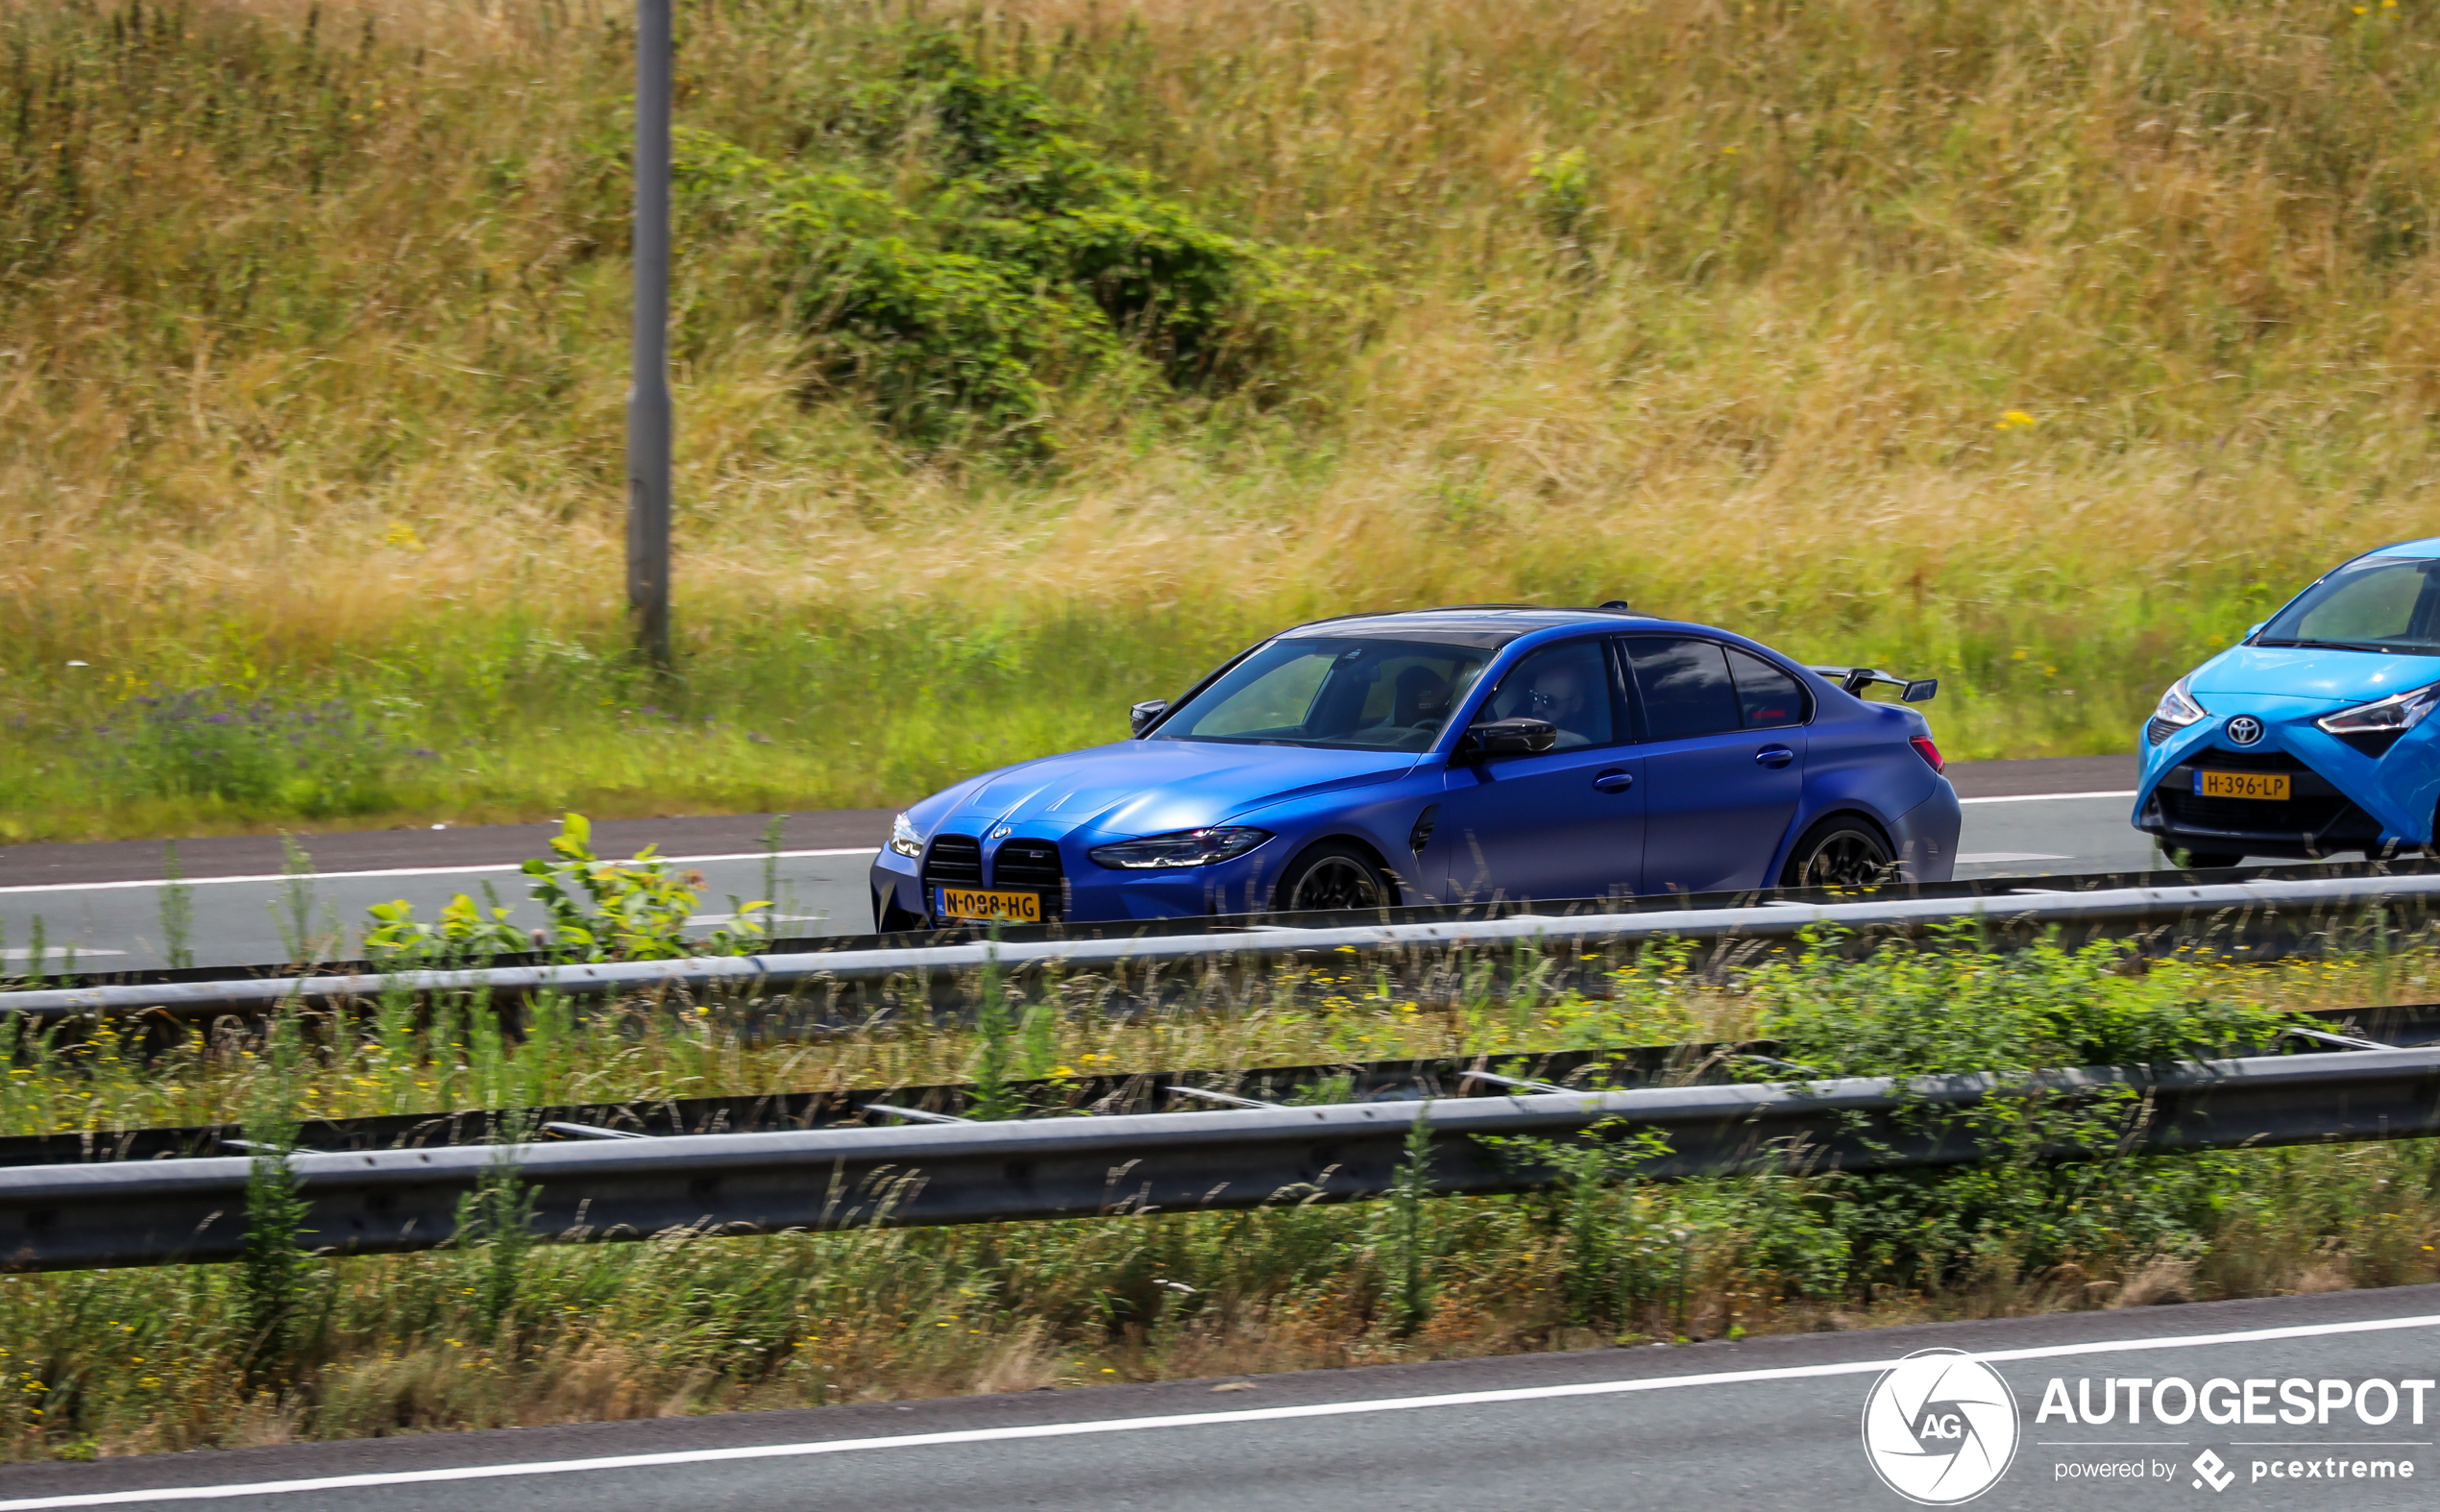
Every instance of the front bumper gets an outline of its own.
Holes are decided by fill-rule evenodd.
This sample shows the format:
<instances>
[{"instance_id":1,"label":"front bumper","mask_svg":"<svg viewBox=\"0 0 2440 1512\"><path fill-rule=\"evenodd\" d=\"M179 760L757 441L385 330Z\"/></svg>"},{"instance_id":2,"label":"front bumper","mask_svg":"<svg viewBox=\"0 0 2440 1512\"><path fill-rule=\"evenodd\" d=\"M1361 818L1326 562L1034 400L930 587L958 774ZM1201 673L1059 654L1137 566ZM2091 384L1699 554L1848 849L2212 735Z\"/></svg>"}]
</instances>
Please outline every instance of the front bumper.
<instances>
[{"instance_id":1,"label":"front bumper","mask_svg":"<svg viewBox=\"0 0 2440 1512\"><path fill-rule=\"evenodd\" d=\"M1084 840L1066 842L1050 836L1025 834L1025 826L1005 838L977 837L944 826L942 835L934 837L921 863L882 848L870 870L876 930L893 916L904 927L936 926L942 839L980 841L979 865L947 880L958 887L1030 890L1039 895L1043 921L1113 922L1194 917L1255 912L1274 882L1288 851L1277 837L1240 857L1208 866L1145 871L1114 870L1090 862ZM1045 847L1056 850L1058 876L1048 876L1042 862ZM1023 844L1023 866L1003 866L1003 853L1013 855Z\"/></svg>"},{"instance_id":2,"label":"front bumper","mask_svg":"<svg viewBox=\"0 0 2440 1512\"><path fill-rule=\"evenodd\" d=\"M2306 861L2357 852L2373 859L2431 844L2434 798L2440 794L2440 749L2422 728L2377 755L2367 754L2320 730L2311 720L2330 711L2328 704L2264 698L2246 708L2212 708L2210 717L2149 747L2132 821L2171 849ZM2204 796L2194 775L2204 769L2287 775L2290 795L2282 800ZM2266 725L2262 738L2252 746L2238 746L2225 737L2228 720L2239 714L2253 714Z\"/></svg>"}]
</instances>

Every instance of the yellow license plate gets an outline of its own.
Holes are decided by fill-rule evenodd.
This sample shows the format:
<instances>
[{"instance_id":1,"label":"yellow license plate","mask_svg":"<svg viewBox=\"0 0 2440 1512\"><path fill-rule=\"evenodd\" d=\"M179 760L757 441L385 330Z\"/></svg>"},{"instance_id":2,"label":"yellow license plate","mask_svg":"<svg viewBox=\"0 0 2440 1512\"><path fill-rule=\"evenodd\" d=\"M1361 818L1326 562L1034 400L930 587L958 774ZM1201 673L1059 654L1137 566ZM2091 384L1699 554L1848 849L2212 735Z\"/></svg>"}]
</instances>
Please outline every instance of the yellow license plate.
<instances>
[{"instance_id":1,"label":"yellow license plate","mask_svg":"<svg viewBox=\"0 0 2440 1512\"><path fill-rule=\"evenodd\" d=\"M2200 796L2281 801L2290 800L2290 773L2271 773L2198 770L2195 774L2195 791Z\"/></svg>"},{"instance_id":2,"label":"yellow license plate","mask_svg":"<svg viewBox=\"0 0 2440 1512\"><path fill-rule=\"evenodd\" d=\"M1042 901L1039 893L1032 891L939 889L939 915L945 918L1033 923L1042 921Z\"/></svg>"}]
</instances>

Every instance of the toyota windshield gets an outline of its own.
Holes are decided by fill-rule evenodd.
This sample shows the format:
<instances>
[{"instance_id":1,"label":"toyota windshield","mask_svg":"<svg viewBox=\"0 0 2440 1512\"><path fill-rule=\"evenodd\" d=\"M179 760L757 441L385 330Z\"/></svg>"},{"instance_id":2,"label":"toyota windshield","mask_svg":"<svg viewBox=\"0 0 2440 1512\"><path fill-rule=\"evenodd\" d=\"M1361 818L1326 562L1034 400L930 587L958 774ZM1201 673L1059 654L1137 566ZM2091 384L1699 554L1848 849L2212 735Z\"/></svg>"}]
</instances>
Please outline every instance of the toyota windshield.
<instances>
[{"instance_id":1,"label":"toyota windshield","mask_svg":"<svg viewBox=\"0 0 2440 1512\"><path fill-rule=\"evenodd\" d=\"M2296 646L2440 656L2440 558L2369 557L2343 566L2305 591L2263 628L2251 644L2262 646Z\"/></svg>"}]
</instances>

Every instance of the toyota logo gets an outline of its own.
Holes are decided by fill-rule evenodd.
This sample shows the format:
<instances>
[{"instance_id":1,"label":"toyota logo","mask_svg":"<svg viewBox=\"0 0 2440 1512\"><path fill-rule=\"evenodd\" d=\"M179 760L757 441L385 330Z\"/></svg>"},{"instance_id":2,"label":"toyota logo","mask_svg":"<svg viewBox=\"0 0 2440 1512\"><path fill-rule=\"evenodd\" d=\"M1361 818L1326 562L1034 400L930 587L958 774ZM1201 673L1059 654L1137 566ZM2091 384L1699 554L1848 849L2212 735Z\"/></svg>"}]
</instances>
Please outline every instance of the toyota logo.
<instances>
[{"instance_id":1,"label":"toyota logo","mask_svg":"<svg viewBox=\"0 0 2440 1512\"><path fill-rule=\"evenodd\" d=\"M2236 745L2249 746L2257 743L2264 735L2264 726L2259 719L2250 716L2239 716L2230 720L2226 727L2226 733L2230 741Z\"/></svg>"}]
</instances>

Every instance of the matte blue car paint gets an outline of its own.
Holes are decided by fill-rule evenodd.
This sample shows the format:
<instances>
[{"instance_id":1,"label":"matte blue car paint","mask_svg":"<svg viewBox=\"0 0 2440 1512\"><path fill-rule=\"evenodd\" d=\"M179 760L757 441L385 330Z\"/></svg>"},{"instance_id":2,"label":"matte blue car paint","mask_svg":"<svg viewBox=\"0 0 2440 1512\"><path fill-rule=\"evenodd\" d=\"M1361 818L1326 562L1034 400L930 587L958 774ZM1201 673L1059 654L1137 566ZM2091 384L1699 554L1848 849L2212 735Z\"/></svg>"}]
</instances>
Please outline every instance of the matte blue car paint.
<instances>
[{"instance_id":1,"label":"matte blue car paint","mask_svg":"<svg viewBox=\"0 0 2440 1512\"><path fill-rule=\"evenodd\" d=\"M985 772L911 806L908 817L927 841L944 832L981 838L988 887L999 846L1019 838L1058 842L1066 878L1065 917L1078 920L1149 919L1259 911L1283 868L1310 843L1336 839L1369 850L1398 881L1404 901L1585 897L1617 892L1748 889L1774 883L1804 830L1830 812L1857 812L1880 826L1914 880L1946 880L1954 864L1959 813L1953 790L1907 744L1928 728L1915 710L1862 701L1755 643L1707 626L1588 612L1538 611L1533 627L1501 649L1427 752L1413 754L1136 738ZM1507 671L1536 648L1573 638L1675 632L1700 634L1756 653L1796 674L1814 695L1814 719L1799 727L1588 747L1468 766L1448 755ZM1274 838L1231 863L1167 871L1119 871L1095 865L1086 852L1115 841L1227 823L1262 827ZM910 916L927 913L915 860L883 849L871 870L875 897ZM1407 843L1426 809L1438 810L1429 841L1419 855ZM1757 765L1756 756L1774 747L1789 752L1785 764ZM1402 616L1367 621L1391 635ZM1441 611L1440 622L1473 613Z\"/></svg>"},{"instance_id":2,"label":"matte blue car paint","mask_svg":"<svg viewBox=\"0 0 2440 1512\"><path fill-rule=\"evenodd\" d=\"M2248 714L2263 721L2266 730L2252 751L2285 751L2330 781L2381 825L2383 844L2413 848L2432 843L2435 809L2440 807L2440 719L2428 719L2403 736L2381 757L2371 757L2317 727L2314 721L2336 712L2440 681L2440 657L2316 647L2255 646L2249 640L2211 658L2187 675L2189 692L2209 717L2172 734L2158 746L2142 746L2142 768L2131 821L2141 828L2161 778L2187 757L2214 745L2230 746L2221 736L2230 719ZM2364 555L2378 557L2440 557L2440 538L2399 543ZM2246 854L2278 855L2282 851L2261 850Z\"/></svg>"}]
</instances>

